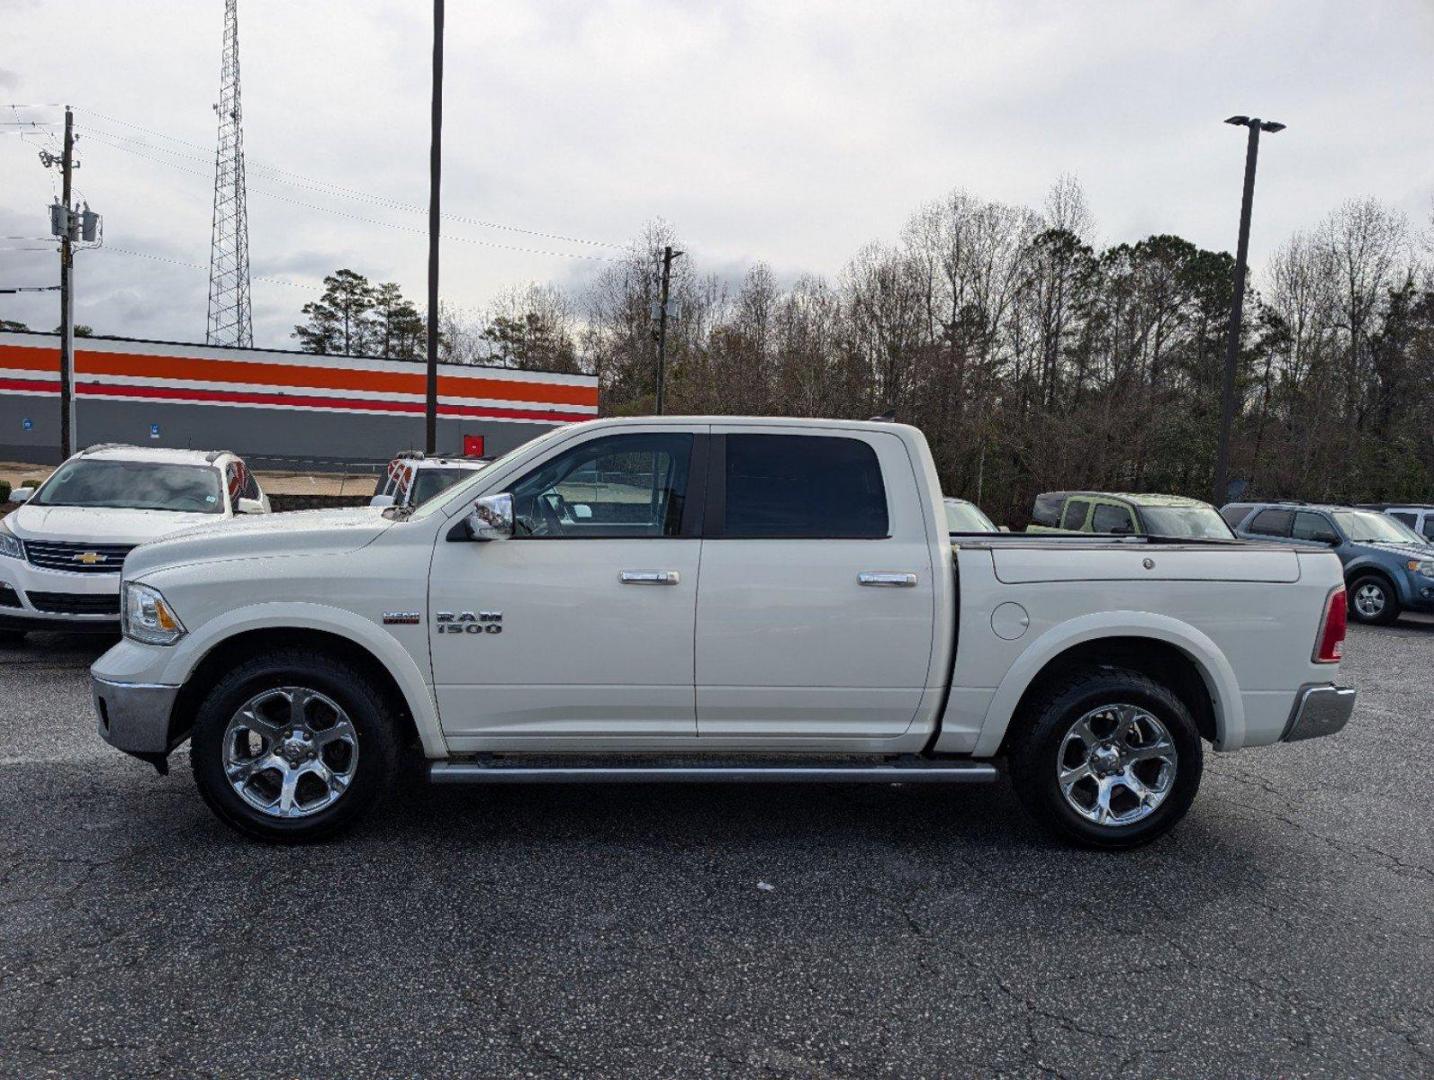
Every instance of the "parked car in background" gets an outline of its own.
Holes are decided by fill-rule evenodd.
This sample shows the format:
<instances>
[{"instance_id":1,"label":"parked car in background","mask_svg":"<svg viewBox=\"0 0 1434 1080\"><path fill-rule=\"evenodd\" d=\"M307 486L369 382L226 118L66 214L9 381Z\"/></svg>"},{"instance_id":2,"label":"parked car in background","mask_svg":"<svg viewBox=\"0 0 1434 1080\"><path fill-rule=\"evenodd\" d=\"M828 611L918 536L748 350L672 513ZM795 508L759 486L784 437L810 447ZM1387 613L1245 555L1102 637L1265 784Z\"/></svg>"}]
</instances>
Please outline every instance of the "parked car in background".
<instances>
[{"instance_id":1,"label":"parked car in background","mask_svg":"<svg viewBox=\"0 0 1434 1080\"><path fill-rule=\"evenodd\" d=\"M91 447L68 459L37 489L19 487L10 497L21 505L0 522L0 630L12 639L34 629L118 631L120 574L125 557L134 546L195 526L244 514L268 514L269 502L243 460L231 452L166 449L107 444Z\"/></svg>"},{"instance_id":2,"label":"parked car in background","mask_svg":"<svg viewBox=\"0 0 1434 1080\"><path fill-rule=\"evenodd\" d=\"M1211 539L1233 539L1233 534L1212 505L1195 499L1161 494L1125 494L1077 491L1044 493L1036 497L1029 532L1078 532Z\"/></svg>"},{"instance_id":3,"label":"parked car in background","mask_svg":"<svg viewBox=\"0 0 1434 1080\"><path fill-rule=\"evenodd\" d=\"M377 507L400 506L418 506L490 464L493 458L437 457L431 458L418 451L400 453L390 462L385 473L379 479L369 505Z\"/></svg>"},{"instance_id":4,"label":"parked car in background","mask_svg":"<svg viewBox=\"0 0 1434 1080\"><path fill-rule=\"evenodd\" d=\"M1350 614L1357 621L1374 624L1390 624L1404 611L1434 612L1434 554L1423 538L1398 520L1377 511L1343 506L1283 502L1279 503L1232 503L1221 509L1221 515L1241 538L1329 547L1340 559L1344 567Z\"/></svg>"},{"instance_id":5,"label":"parked car in background","mask_svg":"<svg viewBox=\"0 0 1434 1080\"><path fill-rule=\"evenodd\" d=\"M943 500L948 533L992 533L1001 531L976 504L968 500L946 496Z\"/></svg>"},{"instance_id":6,"label":"parked car in background","mask_svg":"<svg viewBox=\"0 0 1434 1080\"><path fill-rule=\"evenodd\" d=\"M1407 526L1429 544L1434 546L1434 505L1426 504L1358 504L1358 508L1379 511Z\"/></svg>"}]
</instances>

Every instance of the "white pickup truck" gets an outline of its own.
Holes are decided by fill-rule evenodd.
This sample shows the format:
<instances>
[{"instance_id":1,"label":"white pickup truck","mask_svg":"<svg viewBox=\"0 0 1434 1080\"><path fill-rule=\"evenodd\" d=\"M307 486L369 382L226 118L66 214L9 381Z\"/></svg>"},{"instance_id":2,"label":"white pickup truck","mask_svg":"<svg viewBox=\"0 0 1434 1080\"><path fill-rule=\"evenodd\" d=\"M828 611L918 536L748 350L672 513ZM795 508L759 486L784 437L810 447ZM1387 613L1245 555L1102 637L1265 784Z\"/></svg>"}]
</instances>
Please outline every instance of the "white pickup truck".
<instances>
[{"instance_id":1,"label":"white pickup truck","mask_svg":"<svg viewBox=\"0 0 1434 1080\"><path fill-rule=\"evenodd\" d=\"M1334 733L1349 719L1355 692L1336 683L1346 619L1341 564L1327 551L1212 540L948 533L938 477L921 433L888 423L715 417L616 419L559 427L419 507L286 514L200 530L136 548L123 565L122 640L92 666L101 737L164 771L169 753L188 738L199 791L221 820L254 837L287 842L327 836L353 821L390 788L401 748L419 743L434 783L713 781L944 783L994 781L1004 760L1023 803L1048 827L1073 842L1119 849L1158 837L1188 811L1201 778L1203 742L1224 751Z\"/></svg>"}]
</instances>

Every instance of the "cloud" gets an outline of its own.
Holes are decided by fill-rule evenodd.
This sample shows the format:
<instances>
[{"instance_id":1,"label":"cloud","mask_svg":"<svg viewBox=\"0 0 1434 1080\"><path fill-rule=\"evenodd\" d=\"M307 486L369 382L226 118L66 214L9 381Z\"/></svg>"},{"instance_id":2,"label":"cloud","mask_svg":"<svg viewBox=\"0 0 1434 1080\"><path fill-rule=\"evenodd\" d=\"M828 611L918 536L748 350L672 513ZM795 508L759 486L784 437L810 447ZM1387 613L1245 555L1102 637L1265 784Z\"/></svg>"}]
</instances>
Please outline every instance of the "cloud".
<instances>
[{"instance_id":1,"label":"cloud","mask_svg":"<svg viewBox=\"0 0 1434 1080\"><path fill-rule=\"evenodd\" d=\"M1219 122L1233 112L1259 112L1291 125L1263 148L1252 243L1256 268L1278 243L1350 196L1376 195L1427 221L1434 163L1414 133L1434 128L1434 82L1425 75L1434 41L1434 17L1420 0L1356 7L1330 0L1062 3L913 2L896 6L857 0L799 3L554 0L542 4L448 5L443 208L474 220L444 222L443 296L477 309L512 284L589 281L601 264L569 257L609 253L558 235L626 243L657 215L672 221L697 269L739 279L753 260L767 261L784 280L807 270L832 275L868 240L894 240L911 210L959 185L990 198L1036 206L1057 175L1074 172L1084 183L1104 241L1174 231L1205 247L1233 247L1243 159L1240 135ZM430 30L427 7L393 0L354 0L344 5L240 5L255 338L282 347L308 293L261 277L312 282L343 265L424 295ZM176 20L169 1L8 3L5 7L9 73L35 100L77 102L82 192L104 215L110 244L178 260L173 264L114 254L86 256L78 293L88 321L160 337L191 337L204 327L222 5ZM0 212L35 225L53 188L31 137L0 136ZM55 51L52 43L71 25L87 27L84 49ZM294 174L377 195L366 201ZM24 113L54 122L57 110Z\"/></svg>"}]
</instances>

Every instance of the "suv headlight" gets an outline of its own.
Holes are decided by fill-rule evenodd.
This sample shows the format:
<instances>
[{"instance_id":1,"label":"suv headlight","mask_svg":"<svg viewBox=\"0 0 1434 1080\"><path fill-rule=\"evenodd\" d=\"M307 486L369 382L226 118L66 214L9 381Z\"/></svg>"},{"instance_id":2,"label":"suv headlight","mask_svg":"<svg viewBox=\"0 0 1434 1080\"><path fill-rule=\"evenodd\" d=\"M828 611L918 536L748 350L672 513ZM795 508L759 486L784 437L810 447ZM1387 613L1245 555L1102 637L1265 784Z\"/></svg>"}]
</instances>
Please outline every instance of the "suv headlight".
<instances>
[{"instance_id":1,"label":"suv headlight","mask_svg":"<svg viewBox=\"0 0 1434 1080\"><path fill-rule=\"evenodd\" d=\"M125 581L121 585L121 627L123 635L141 643L159 645L172 645L187 633L184 626L158 590L146 585Z\"/></svg>"},{"instance_id":2,"label":"suv headlight","mask_svg":"<svg viewBox=\"0 0 1434 1080\"><path fill-rule=\"evenodd\" d=\"M1412 560L1407 563L1407 569L1414 572L1430 577L1434 577L1434 559L1426 559L1422 560Z\"/></svg>"},{"instance_id":3,"label":"suv headlight","mask_svg":"<svg viewBox=\"0 0 1434 1080\"><path fill-rule=\"evenodd\" d=\"M25 559L23 546L21 542L1 520L0 522L0 556L6 556L19 559Z\"/></svg>"}]
</instances>

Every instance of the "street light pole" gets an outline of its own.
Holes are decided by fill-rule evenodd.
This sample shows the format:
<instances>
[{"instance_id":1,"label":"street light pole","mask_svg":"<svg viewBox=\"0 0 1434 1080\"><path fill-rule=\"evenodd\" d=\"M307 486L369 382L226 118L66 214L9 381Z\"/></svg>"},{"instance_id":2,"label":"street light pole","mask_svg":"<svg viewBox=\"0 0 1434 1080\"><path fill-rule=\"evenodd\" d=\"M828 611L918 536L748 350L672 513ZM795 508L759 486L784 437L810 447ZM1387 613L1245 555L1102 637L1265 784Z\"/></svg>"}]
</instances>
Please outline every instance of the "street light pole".
<instances>
[{"instance_id":1,"label":"street light pole","mask_svg":"<svg viewBox=\"0 0 1434 1080\"><path fill-rule=\"evenodd\" d=\"M658 358L655 411L658 416L664 414L665 398L666 338L669 313L670 281L671 267L674 260L684 254L668 245L664 247L660 284L660 295L658 315L658 326L655 334L658 345Z\"/></svg>"},{"instance_id":2,"label":"street light pole","mask_svg":"<svg viewBox=\"0 0 1434 1080\"><path fill-rule=\"evenodd\" d=\"M444 0L434 0L433 33L431 122L427 321L426 431L425 444L426 454L435 454L437 449L438 356L439 344L439 240L443 57L444 15Z\"/></svg>"},{"instance_id":3,"label":"street light pole","mask_svg":"<svg viewBox=\"0 0 1434 1080\"><path fill-rule=\"evenodd\" d=\"M1241 334L1249 235L1260 131L1274 133L1284 129L1285 124L1241 116L1233 116L1225 120L1227 124L1248 127L1247 149L1230 318L1222 383L1221 416L1214 480L1214 506L1222 506L1228 499L1230 443L1235 407L1235 383Z\"/></svg>"}]
</instances>

